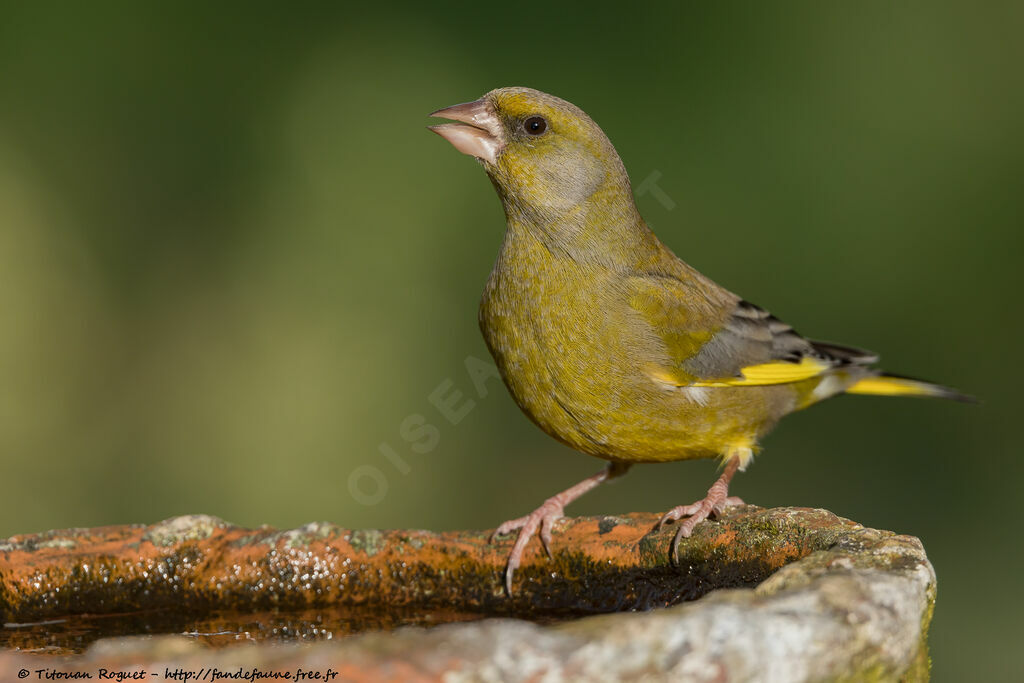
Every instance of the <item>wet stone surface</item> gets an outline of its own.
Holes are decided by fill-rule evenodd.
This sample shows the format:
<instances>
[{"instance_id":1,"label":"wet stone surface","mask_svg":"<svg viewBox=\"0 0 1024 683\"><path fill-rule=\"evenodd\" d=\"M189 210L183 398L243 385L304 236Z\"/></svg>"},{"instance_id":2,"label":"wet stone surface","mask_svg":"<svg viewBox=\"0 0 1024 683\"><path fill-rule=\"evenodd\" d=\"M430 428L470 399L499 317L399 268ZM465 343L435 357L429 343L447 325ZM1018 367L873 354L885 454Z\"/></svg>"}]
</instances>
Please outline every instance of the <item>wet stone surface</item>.
<instances>
[{"instance_id":1,"label":"wet stone surface","mask_svg":"<svg viewBox=\"0 0 1024 683\"><path fill-rule=\"evenodd\" d=\"M312 523L294 530L244 529L201 514L155 524L55 531L0 540L0 647L0 681L22 659L44 655L70 670L128 656L116 643L127 643L137 661L155 661L161 655L135 639L96 639L144 635L153 648L168 647L156 634L170 634L193 658L218 657L221 652L262 664L265 648L224 647L241 643L277 643L272 655L295 663L309 657L345 661L355 679L401 665L424 680L435 680L453 671L493 671L514 680L520 669L501 672L499 659L512 642L536 656L535 671L566 680L590 670L612 679L693 671L735 677L750 667L763 674L777 657L779 680L816 680L827 672L913 679L927 676L926 632L935 596L935 576L918 539L865 528L821 510L745 506L701 526L681 544L677 566L667 556L674 526L655 532L656 514L636 514L564 520L555 532L551 559L533 542L516 577L513 597L505 596L501 572L511 538L491 546L486 531L453 532L349 530L327 523ZM686 645L665 650L667 637ZM584 618L579 616L629 611L633 613ZM439 647L449 654L430 656Z\"/></svg>"}]
</instances>

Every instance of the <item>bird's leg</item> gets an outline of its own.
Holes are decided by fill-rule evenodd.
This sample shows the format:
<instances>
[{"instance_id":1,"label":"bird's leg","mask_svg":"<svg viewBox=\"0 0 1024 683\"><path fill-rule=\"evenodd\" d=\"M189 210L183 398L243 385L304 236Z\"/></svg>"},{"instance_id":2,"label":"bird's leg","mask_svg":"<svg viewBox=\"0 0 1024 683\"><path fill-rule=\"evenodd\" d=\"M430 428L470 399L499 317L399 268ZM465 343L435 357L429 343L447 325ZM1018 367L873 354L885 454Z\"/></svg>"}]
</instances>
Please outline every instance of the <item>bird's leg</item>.
<instances>
[{"instance_id":1,"label":"bird's leg","mask_svg":"<svg viewBox=\"0 0 1024 683\"><path fill-rule=\"evenodd\" d=\"M623 463L610 463L604 470L549 498L538 508L528 515L520 518L504 522L493 533L490 539L492 543L497 536L504 535L518 529L519 533L507 560L505 576L505 586L510 596L514 570L519 567L523 553L529 541L539 528L541 540L547 555L551 557L550 545L553 525L564 516L564 507L605 481L623 475L631 465Z\"/></svg>"},{"instance_id":2,"label":"bird's leg","mask_svg":"<svg viewBox=\"0 0 1024 683\"><path fill-rule=\"evenodd\" d=\"M740 455L734 455L727 462L721 475L710 488L705 498L689 505L680 505L665 513L659 522L657 529L661 529L668 521L676 521L685 516L689 517L680 524L671 546L673 562L678 564L678 546L681 538L690 536L696 525L708 518L713 513L719 513L726 507L744 504L740 497L728 497L728 487L731 480L740 465Z\"/></svg>"}]
</instances>

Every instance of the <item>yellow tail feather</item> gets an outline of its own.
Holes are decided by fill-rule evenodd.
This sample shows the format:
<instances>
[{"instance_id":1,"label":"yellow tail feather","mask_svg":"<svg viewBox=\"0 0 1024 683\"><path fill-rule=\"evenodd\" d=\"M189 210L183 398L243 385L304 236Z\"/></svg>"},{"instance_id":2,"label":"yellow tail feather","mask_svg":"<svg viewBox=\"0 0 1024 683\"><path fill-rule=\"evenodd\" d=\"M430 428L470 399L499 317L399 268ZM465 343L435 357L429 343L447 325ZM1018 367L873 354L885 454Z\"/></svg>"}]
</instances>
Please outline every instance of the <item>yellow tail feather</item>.
<instances>
[{"instance_id":1,"label":"yellow tail feather","mask_svg":"<svg viewBox=\"0 0 1024 683\"><path fill-rule=\"evenodd\" d=\"M932 397L943 398L968 402L977 402L974 398L947 387L909 378L892 375L880 375L862 379L846 389L846 393L855 394L890 396Z\"/></svg>"}]
</instances>

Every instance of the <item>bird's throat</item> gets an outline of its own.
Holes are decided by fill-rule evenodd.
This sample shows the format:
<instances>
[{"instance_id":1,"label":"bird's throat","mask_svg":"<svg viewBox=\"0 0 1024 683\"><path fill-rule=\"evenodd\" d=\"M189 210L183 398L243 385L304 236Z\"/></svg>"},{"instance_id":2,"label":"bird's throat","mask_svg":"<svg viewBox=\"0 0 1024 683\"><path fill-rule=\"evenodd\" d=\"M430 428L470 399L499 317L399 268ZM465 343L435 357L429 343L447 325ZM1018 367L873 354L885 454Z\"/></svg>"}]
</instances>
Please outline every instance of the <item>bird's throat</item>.
<instances>
[{"instance_id":1,"label":"bird's throat","mask_svg":"<svg viewBox=\"0 0 1024 683\"><path fill-rule=\"evenodd\" d=\"M615 268L629 268L651 257L661 245L647 227L637 211L628 185L624 188L608 183L599 186L596 191L577 204L562 208L547 207L521 201L517 196L505 196L495 182L504 206L510 238L516 233L539 240L554 255L570 259L578 263Z\"/></svg>"}]
</instances>

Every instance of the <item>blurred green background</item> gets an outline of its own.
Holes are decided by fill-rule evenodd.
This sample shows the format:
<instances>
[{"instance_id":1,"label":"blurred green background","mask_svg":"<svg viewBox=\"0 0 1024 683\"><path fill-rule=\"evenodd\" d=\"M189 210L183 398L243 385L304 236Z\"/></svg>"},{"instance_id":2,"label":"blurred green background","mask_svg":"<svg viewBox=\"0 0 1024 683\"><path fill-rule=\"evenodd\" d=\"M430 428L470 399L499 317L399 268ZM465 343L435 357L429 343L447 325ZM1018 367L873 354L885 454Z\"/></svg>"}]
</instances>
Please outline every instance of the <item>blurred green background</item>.
<instances>
[{"instance_id":1,"label":"blurred green background","mask_svg":"<svg viewBox=\"0 0 1024 683\"><path fill-rule=\"evenodd\" d=\"M1023 3L711 3L686 9L668 1L572 10L553 4L411 7L304 3L5 3L0 37L0 537L60 527L155 521L183 513L211 513L241 524L291 526L322 518L353 527L492 527L602 466L555 443L523 417L497 381L481 399L466 373L465 358L489 359L476 325L477 301L502 239L503 211L481 168L425 129L428 112L506 85L528 85L562 96L590 112L617 146L636 185L653 176L669 201L647 192L637 203L662 240L694 266L808 334L880 351L888 369L948 383L984 398L983 406L844 396L785 420L732 490L754 504L821 506L866 524L921 536L940 576L932 641L936 680L1007 680L1019 675L1022 460L1018 452L1020 312L1024 159ZM571 507L572 514L659 511L703 495L715 474L714 462L643 466ZM447 421L428 398L442 383L476 401L457 426ZM406 418L418 415L437 428L437 448L417 454L399 433ZM358 490L380 502L361 505L349 491L354 470Z\"/></svg>"}]
</instances>

